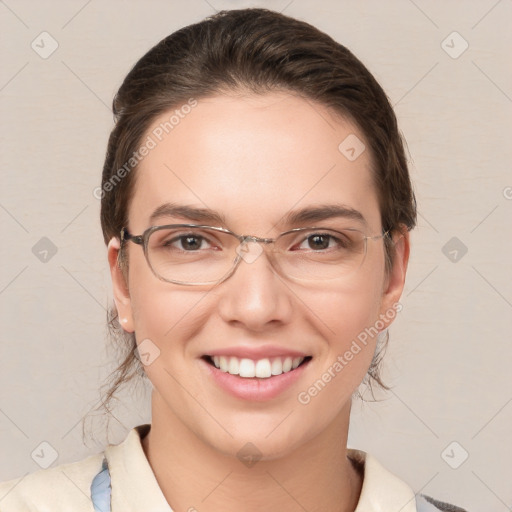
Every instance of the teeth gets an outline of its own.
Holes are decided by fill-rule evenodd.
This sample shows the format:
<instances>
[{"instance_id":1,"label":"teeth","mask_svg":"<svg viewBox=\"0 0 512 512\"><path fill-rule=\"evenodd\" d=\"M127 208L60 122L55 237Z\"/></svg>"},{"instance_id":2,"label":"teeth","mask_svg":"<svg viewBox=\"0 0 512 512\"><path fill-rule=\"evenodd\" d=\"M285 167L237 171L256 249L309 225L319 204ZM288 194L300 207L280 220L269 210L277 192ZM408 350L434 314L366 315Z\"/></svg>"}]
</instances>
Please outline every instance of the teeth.
<instances>
[{"instance_id":1,"label":"teeth","mask_svg":"<svg viewBox=\"0 0 512 512\"><path fill-rule=\"evenodd\" d=\"M255 373L256 377L261 378L266 378L271 377L271 365L269 359L262 359L257 361L255 369Z\"/></svg>"},{"instance_id":2,"label":"teeth","mask_svg":"<svg viewBox=\"0 0 512 512\"><path fill-rule=\"evenodd\" d=\"M292 368L292 359L291 357L287 357L284 359L282 371L285 372L287 372L291 370Z\"/></svg>"},{"instance_id":3,"label":"teeth","mask_svg":"<svg viewBox=\"0 0 512 512\"><path fill-rule=\"evenodd\" d=\"M228 370L230 374L235 374L233 375L239 374L239 369L240 365L239 364L239 360L235 357L231 357L229 360L229 366Z\"/></svg>"},{"instance_id":4,"label":"teeth","mask_svg":"<svg viewBox=\"0 0 512 512\"><path fill-rule=\"evenodd\" d=\"M283 365L281 359L277 358L272 361L271 368L271 374L274 375L279 375L284 372L283 371Z\"/></svg>"},{"instance_id":5,"label":"teeth","mask_svg":"<svg viewBox=\"0 0 512 512\"><path fill-rule=\"evenodd\" d=\"M292 369L294 369L298 367L301 362L302 362L303 358L299 357L295 358L294 357L292 364Z\"/></svg>"},{"instance_id":6,"label":"teeth","mask_svg":"<svg viewBox=\"0 0 512 512\"><path fill-rule=\"evenodd\" d=\"M239 371L239 375L242 377L250 378L255 377L255 365L253 361L249 359L242 359L240 360Z\"/></svg>"},{"instance_id":7,"label":"teeth","mask_svg":"<svg viewBox=\"0 0 512 512\"><path fill-rule=\"evenodd\" d=\"M288 372L298 367L305 358L301 357L292 358L288 356L283 358L278 357L270 359L266 358L255 361L250 359L244 358L240 359L233 356L213 356L212 359L215 366L222 371L234 375L238 375L244 378L266 378Z\"/></svg>"},{"instance_id":8,"label":"teeth","mask_svg":"<svg viewBox=\"0 0 512 512\"><path fill-rule=\"evenodd\" d=\"M219 363L219 365L220 369L224 372L228 372L229 366L228 360L227 357L223 356L220 356Z\"/></svg>"}]
</instances>

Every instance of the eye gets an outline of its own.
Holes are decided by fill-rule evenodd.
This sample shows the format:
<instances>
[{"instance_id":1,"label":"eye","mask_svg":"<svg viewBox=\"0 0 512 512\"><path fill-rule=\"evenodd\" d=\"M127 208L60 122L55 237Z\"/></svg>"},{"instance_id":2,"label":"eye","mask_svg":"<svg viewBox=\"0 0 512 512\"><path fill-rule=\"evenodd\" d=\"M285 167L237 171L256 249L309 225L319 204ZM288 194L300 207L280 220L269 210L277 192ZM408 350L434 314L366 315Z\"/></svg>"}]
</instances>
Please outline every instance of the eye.
<instances>
[{"instance_id":1,"label":"eye","mask_svg":"<svg viewBox=\"0 0 512 512\"><path fill-rule=\"evenodd\" d=\"M168 251L180 251L184 252L201 251L216 248L217 244L212 241L213 236L208 236L202 231L197 233L192 231L186 231L188 232L174 230L174 231L158 233L158 234L155 238L153 247L156 248Z\"/></svg>"},{"instance_id":2,"label":"eye","mask_svg":"<svg viewBox=\"0 0 512 512\"><path fill-rule=\"evenodd\" d=\"M186 235L182 235L174 238L165 243L165 246L175 245L173 244L178 243L178 248L186 251L193 250L198 250L207 248L207 240L203 237L198 235L192 234L188 234Z\"/></svg>"},{"instance_id":3,"label":"eye","mask_svg":"<svg viewBox=\"0 0 512 512\"><path fill-rule=\"evenodd\" d=\"M336 234L317 232L308 234L303 240L293 247L294 250L303 250L324 251L328 249L341 250L350 248L352 244L352 240L347 236L342 233L338 233Z\"/></svg>"}]
</instances>

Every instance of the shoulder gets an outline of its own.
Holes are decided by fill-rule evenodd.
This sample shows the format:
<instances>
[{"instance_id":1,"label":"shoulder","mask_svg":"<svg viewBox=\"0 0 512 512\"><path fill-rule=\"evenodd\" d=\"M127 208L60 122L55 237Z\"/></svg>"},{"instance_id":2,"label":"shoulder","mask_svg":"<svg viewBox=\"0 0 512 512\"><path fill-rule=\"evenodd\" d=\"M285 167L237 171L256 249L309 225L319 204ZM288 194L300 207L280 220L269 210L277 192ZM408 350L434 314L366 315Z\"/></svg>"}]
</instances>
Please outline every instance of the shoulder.
<instances>
[{"instance_id":1,"label":"shoulder","mask_svg":"<svg viewBox=\"0 0 512 512\"><path fill-rule=\"evenodd\" d=\"M93 507L91 499L91 484L94 478L102 469L103 453L98 453L75 463L64 464L51 468L37 471L15 479L0 483L0 512L40 512L50 510L56 512L72 510L76 512L93 512Z\"/></svg>"},{"instance_id":2,"label":"shoulder","mask_svg":"<svg viewBox=\"0 0 512 512\"><path fill-rule=\"evenodd\" d=\"M403 481L380 464L378 460L366 452L359 450L349 449L347 454L354 466L363 477L362 487L358 505L355 512L364 512L386 510L400 510L404 512L467 512L462 508L437 500L425 495L417 494Z\"/></svg>"}]
</instances>

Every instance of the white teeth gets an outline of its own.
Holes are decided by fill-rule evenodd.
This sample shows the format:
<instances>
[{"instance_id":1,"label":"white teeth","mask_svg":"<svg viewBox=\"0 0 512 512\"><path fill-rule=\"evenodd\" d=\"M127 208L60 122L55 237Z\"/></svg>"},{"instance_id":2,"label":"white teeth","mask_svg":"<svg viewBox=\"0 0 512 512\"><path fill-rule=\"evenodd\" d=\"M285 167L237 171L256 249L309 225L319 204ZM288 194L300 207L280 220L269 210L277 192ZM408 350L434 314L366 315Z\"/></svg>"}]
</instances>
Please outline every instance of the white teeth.
<instances>
[{"instance_id":1,"label":"white teeth","mask_svg":"<svg viewBox=\"0 0 512 512\"><path fill-rule=\"evenodd\" d=\"M229 368L228 370L230 374L234 374L235 375L239 373L239 362L238 358L234 357L231 357L229 360Z\"/></svg>"},{"instance_id":2,"label":"white teeth","mask_svg":"<svg viewBox=\"0 0 512 512\"><path fill-rule=\"evenodd\" d=\"M229 366L228 358L224 356L220 356L219 362L219 366L222 372L228 372Z\"/></svg>"},{"instance_id":3,"label":"white teeth","mask_svg":"<svg viewBox=\"0 0 512 512\"><path fill-rule=\"evenodd\" d=\"M298 357L297 357L293 359L292 366L293 369L297 368L303 359L304 358Z\"/></svg>"},{"instance_id":4,"label":"white teeth","mask_svg":"<svg viewBox=\"0 0 512 512\"><path fill-rule=\"evenodd\" d=\"M233 356L213 356L212 359L215 366L222 371L234 375L238 375L244 378L266 378L288 372L298 367L306 358L300 357L293 358L289 356L282 358L264 358L256 361L246 358L241 359Z\"/></svg>"},{"instance_id":5,"label":"white teeth","mask_svg":"<svg viewBox=\"0 0 512 512\"><path fill-rule=\"evenodd\" d=\"M254 361L253 361L249 359L242 359L240 360L239 371L239 375L242 377L250 378L255 377L255 366Z\"/></svg>"},{"instance_id":6,"label":"white teeth","mask_svg":"<svg viewBox=\"0 0 512 512\"><path fill-rule=\"evenodd\" d=\"M279 375L284 372L283 371L283 366L282 362L280 358L277 358L273 360L271 367L271 374L274 375Z\"/></svg>"},{"instance_id":7,"label":"white teeth","mask_svg":"<svg viewBox=\"0 0 512 512\"><path fill-rule=\"evenodd\" d=\"M271 376L271 365L269 359L263 359L257 361L255 371L255 376L259 378L267 378Z\"/></svg>"},{"instance_id":8,"label":"white teeth","mask_svg":"<svg viewBox=\"0 0 512 512\"><path fill-rule=\"evenodd\" d=\"M291 370L292 368L292 359L291 357L287 357L284 359L283 366L283 372L287 372Z\"/></svg>"}]
</instances>

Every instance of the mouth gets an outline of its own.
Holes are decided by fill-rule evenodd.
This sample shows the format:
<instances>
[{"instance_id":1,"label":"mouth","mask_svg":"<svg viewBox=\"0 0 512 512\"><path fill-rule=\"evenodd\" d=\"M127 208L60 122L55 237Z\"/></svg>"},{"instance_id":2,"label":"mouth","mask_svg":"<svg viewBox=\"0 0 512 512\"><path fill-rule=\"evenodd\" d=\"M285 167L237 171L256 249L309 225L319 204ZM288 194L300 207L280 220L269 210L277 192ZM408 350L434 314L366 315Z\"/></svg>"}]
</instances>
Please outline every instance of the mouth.
<instances>
[{"instance_id":1,"label":"mouth","mask_svg":"<svg viewBox=\"0 0 512 512\"><path fill-rule=\"evenodd\" d=\"M264 379L292 372L298 368L308 363L312 358L311 356L301 357L290 357L292 356L263 358L256 360L245 358L241 358L234 356L216 356L206 355L201 358L209 364L222 372L237 376L246 379Z\"/></svg>"}]
</instances>

